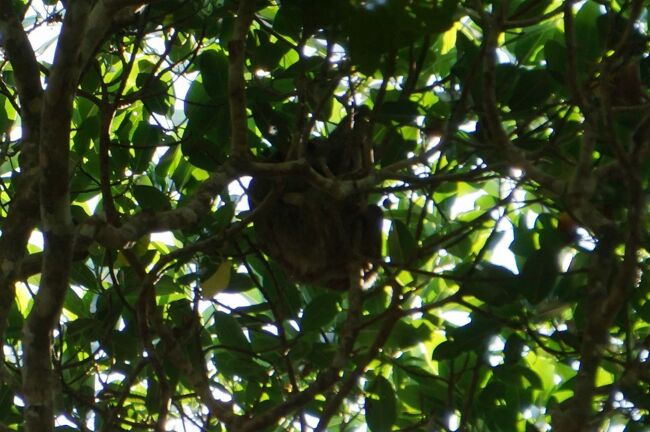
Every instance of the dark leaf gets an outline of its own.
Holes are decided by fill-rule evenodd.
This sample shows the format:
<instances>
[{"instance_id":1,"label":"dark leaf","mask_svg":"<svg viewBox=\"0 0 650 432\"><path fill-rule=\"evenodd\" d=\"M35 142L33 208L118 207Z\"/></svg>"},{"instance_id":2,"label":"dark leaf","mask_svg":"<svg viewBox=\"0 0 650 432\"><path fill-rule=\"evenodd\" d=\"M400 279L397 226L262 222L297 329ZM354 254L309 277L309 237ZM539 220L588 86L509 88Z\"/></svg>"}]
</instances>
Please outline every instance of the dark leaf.
<instances>
[{"instance_id":1,"label":"dark leaf","mask_svg":"<svg viewBox=\"0 0 650 432\"><path fill-rule=\"evenodd\" d=\"M133 187L133 194L139 205L142 209L157 210L167 210L171 208L168 198L163 192L151 186L143 185L137 185Z\"/></svg>"},{"instance_id":2,"label":"dark leaf","mask_svg":"<svg viewBox=\"0 0 650 432\"><path fill-rule=\"evenodd\" d=\"M214 323L213 327L219 340L225 345L234 349L250 351L251 349L250 343L246 337L238 321L230 315L223 312L216 311L214 314Z\"/></svg>"},{"instance_id":3,"label":"dark leaf","mask_svg":"<svg viewBox=\"0 0 650 432\"><path fill-rule=\"evenodd\" d=\"M213 100L221 102L227 100L228 78L228 60L226 55L222 52L211 50L206 50L198 57L198 63L204 87L207 93Z\"/></svg>"},{"instance_id":4,"label":"dark leaf","mask_svg":"<svg viewBox=\"0 0 650 432\"><path fill-rule=\"evenodd\" d=\"M380 375L369 382L366 390L365 399L365 412L368 428L373 432L386 432L390 431L397 418L397 403L394 389L390 382Z\"/></svg>"},{"instance_id":5,"label":"dark leaf","mask_svg":"<svg viewBox=\"0 0 650 432\"><path fill-rule=\"evenodd\" d=\"M335 317L339 310L338 303L340 300L339 296L327 293L319 296L313 299L304 309L301 321L302 325L300 326L306 331L316 331L322 328L331 322Z\"/></svg>"}]
</instances>

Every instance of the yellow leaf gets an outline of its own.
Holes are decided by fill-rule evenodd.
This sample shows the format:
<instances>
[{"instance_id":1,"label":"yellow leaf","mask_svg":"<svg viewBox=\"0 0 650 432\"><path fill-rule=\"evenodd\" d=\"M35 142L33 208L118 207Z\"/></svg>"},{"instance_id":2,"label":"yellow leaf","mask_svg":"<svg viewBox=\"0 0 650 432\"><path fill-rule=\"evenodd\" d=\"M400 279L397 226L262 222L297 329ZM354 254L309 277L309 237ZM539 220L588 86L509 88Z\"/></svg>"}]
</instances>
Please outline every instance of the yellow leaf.
<instances>
[{"instance_id":1,"label":"yellow leaf","mask_svg":"<svg viewBox=\"0 0 650 432\"><path fill-rule=\"evenodd\" d=\"M232 266L232 262L229 260L224 260L219 266L216 271L201 284L202 290L202 294L204 298L211 298L228 287L230 281Z\"/></svg>"},{"instance_id":2,"label":"yellow leaf","mask_svg":"<svg viewBox=\"0 0 650 432\"><path fill-rule=\"evenodd\" d=\"M455 47L456 42L457 28L456 23L453 27L443 34L442 41L441 54L445 54Z\"/></svg>"}]
</instances>

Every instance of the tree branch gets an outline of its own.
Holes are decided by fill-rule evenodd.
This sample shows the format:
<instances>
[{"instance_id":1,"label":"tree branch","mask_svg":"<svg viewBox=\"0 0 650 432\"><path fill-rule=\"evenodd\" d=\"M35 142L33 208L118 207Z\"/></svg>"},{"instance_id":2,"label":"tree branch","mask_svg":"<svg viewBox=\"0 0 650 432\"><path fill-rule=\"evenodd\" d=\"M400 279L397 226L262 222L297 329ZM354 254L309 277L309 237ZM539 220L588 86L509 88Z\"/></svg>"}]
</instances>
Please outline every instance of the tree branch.
<instances>
[{"instance_id":1,"label":"tree branch","mask_svg":"<svg viewBox=\"0 0 650 432\"><path fill-rule=\"evenodd\" d=\"M559 432L578 430L583 431L593 430L589 427L592 421L593 401L596 390L596 375L608 342L609 332L623 306L637 285L639 263L638 258L642 235L642 226L645 215L643 193L639 174L640 168L638 160L632 172L627 174L628 211L626 228L625 251L620 263L613 247L617 244L606 237L600 239L589 277L585 310L588 314L580 352L580 367L577 374L573 397L566 403L564 412L556 412L555 416Z\"/></svg>"},{"instance_id":2,"label":"tree branch","mask_svg":"<svg viewBox=\"0 0 650 432\"><path fill-rule=\"evenodd\" d=\"M81 42L80 59L83 69L93 57L97 49L106 38L111 34L111 30L116 30L125 22L130 20L137 11L142 7L159 0L99 0L94 5L89 15L86 34Z\"/></svg>"},{"instance_id":3,"label":"tree branch","mask_svg":"<svg viewBox=\"0 0 650 432\"><path fill-rule=\"evenodd\" d=\"M232 143L232 155L236 158L246 159L249 152L247 140L248 127L247 122L244 72L245 66L245 45L246 37L251 25L254 13L254 0L241 0L239 4L232 37L228 45L229 49L229 74L228 79Z\"/></svg>"},{"instance_id":4,"label":"tree branch","mask_svg":"<svg viewBox=\"0 0 650 432\"><path fill-rule=\"evenodd\" d=\"M57 323L67 289L72 256L73 232L70 211L69 176L69 153L70 131L74 94L81 71L79 52L84 35L90 6L89 2L74 2L66 14L54 57L54 64L44 97L43 108L43 119L41 127L40 164L41 173L40 184L41 225L44 235L44 250L41 283L32 308L23 328L23 386L25 402L24 418L27 431L51 432L54 428L53 391L53 379L51 357L51 332Z\"/></svg>"},{"instance_id":5,"label":"tree branch","mask_svg":"<svg viewBox=\"0 0 650 432\"><path fill-rule=\"evenodd\" d=\"M41 86L39 67L36 57L18 16L14 12L13 3L8 0L0 0L0 33L6 56L12 66L20 105L21 127L21 152L19 158L20 170L13 175L12 182L15 186L15 192L5 220L2 226L2 233L0 239L0 340L3 340L7 317L14 301L14 283L23 260L28 240L38 218L38 147L40 136L41 111L43 91ZM0 351L0 361L5 356Z\"/></svg>"}]
</instances>

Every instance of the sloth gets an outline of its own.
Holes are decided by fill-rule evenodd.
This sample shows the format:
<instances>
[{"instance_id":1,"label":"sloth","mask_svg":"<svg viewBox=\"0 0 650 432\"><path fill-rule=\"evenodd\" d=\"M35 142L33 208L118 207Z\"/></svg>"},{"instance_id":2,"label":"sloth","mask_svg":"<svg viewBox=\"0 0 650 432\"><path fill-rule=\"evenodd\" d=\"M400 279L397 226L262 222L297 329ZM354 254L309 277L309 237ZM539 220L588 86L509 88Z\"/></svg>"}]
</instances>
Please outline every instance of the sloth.
<instances>
[{"instance_id":1,"label":"sloth","mask_svg":"<svg viewBox=\"0 0 650 432\"><path fill-rule=\"evenodd\" d=\"M363 272L369 275L373 263L381 258L382 210L377 206L368 204L367 193L361 193L342 199L338 199L311 185L303 178L276 178L257 176L249 184L248 196L251 209L256 209L267 197L271 200L263 206L254 221L255 234L261 250L278 263L293 280L302 283L313 284L340 291L349 289L351 275ZM309 164L322 175L340 179L359 178L370 170L371 155L368 146L364 144L367 126L367 109L362 109L353 117L348 115L327 139L315 139L306 144L305 157Z\"/></svg>"}]
</instances>

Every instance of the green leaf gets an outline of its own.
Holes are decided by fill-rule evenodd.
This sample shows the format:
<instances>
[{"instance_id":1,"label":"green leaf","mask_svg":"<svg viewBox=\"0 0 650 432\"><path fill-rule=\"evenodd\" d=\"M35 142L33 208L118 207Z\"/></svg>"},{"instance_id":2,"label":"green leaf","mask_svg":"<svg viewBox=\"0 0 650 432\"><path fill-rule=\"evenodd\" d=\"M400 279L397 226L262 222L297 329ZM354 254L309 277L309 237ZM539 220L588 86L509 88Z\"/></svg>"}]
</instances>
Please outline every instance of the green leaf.
<instances>
[{"instance_id":1,"label":"green leaf","mask_svg":"<svg viewBox=\"0 0 650 432\"><path fill-rule=\"evenodd\" d=\"M201 73L203 84L208 95L215 101L227 101L228 89L228 60L225 53L211 49L203 52L198 59L198 65Z\"/></svg>"},{"instance_id":2,"label":"green leaf","mask_svg":"<svg viewBox=\"0 0 650 432\"><path fill-rule=\"evenodd\" d=\"M161 387L159 382L156 378L153 373L149 373L147 379L145 405L149 410L154 411L159 408L161 392Z\"/></svg>"},{"instance_id":3,"label":"green leaf","mask_svg":"<svg viewBox=\"0 0 650 432\"><path fill-rule=\"evenodd\" d=\"M445 360L453 358L464 352L473 351L479 353L483 353L487 348L488 343L499 330L501 325L498 322L477 317L473 317L472 321L468 324L464 326L449 330L449 335L451 339L443 342L435 348L432 357L435 360Z\"/></svg>"},{"instance_id":4,"label":"green leaf","mask_svg":"<svg viewBox=\"0 0 650 432\"><path fill-rule=\"evenodd\" d=\"M220 231L228 227L230 224L235 214L235 204L232 202L227 202L220 206L217 210L214 215L215 221L215 230Z\"/></svg>"},{"instance_id":5,"label":"green leaf","mask_svg":"<svg viewBox=\"0 0 650 432\"><path fill-rule=\"evenodd\" d=\"M521 359L522 353L525 346L525 341L520 336L514 333L507 338L504 348L504 363L509 364L518 363Z\"/></svg>"},{"instance_id":6,"label":"green leaf","mask_svg":"<svg viewBox=\"0 0 650 432\"><path fill-rule=\"evenodd\" d=\"M301 23L302 23L300 11L294 2L282 2L273 22L273 28L281 34L287 35L295 39L299 38L301 31Z\"/></svg>"},{"instance_id":7,"label":"green leaf","mask_svg":"<svg viewBox=\"0 0 650 432\"><path fill-rule=\"evenodd\" d=\"M392 262L399 263L408 263L414 256L417 250L417 244L413 236L407 226L402 222L398 220L393 220L391 223L391 227L388 240L388 251Z\"/></svg>"},{"instance_id":8,"label":"green leaf","mask_svg":"<svg viewBox=\"0 0 650 432\"><path fill-rule=\"evenodd\" d=\"M8 130L13 122L9 118L6 107L7 99L2 95L0 95L0 131L4 131Z\"/></svg>"},{"instance_id":9,"label":"green leaf","mask_svg":"<svg viewBox=\"0 0 650 432\"><path fill-rule=\"evenodd\" d=\"M599 5L592 2L585 2L581 7L575 17L576 54L581 61L578 65L582 64L585 69L581 72L585 75L593 69L604 52L605 44L605 39L600 34L597 24L602 13Z\"/></svg>"},{"instance_id":10,"label":"green leaf","mask_svg":"<svg viewBox=\"0 0 650 432\"><path fill-rule=\"evenodd\" d=\"M4 385L0 385L0 415L3 419L3 423L7 425L14 424L22 421L22 417L19 413L14 403L14 399L15 395L9 386L2 384Z\"/></svg>"},{"instance_id":11,"label":"green leaf","mask_svg":"<svg viewBox=\"0 0 650 432\"><path fill-rule=\"evenodd\" d=\"M121 331L113 331L109 333L108 341L105 345L110 355L115 358L116 361L121 362L128 362L133 358L137 356L139 352L139 343L137 338L129 327Z\"/></svg>"},{"instance_id":12,"label":"green leaf","mask_svg":"<svg viewBox=\"0 0 650 432\"><path fill-rule=\"evenodd\" d=\"M444 416L446 394L447 390L446 386L441 381L433 386L425 386L409 384L397 390L397 397L401 403L409 406L417 410L437 413Z\"/></svg>"},{"instance_id":13,"label":"green leaf","mask_svg":"<svg viewBox=\"0 0 650 432\"><path fill-rule=\"evenodd\" d=\"M480 265L466 283L462 284L463 294L472 295L490 305L497 306L501 306L518 300L513 289L513 283L515 280L515 275L507 268L489 263L485 263ZM460 272L461 276L464 273Z\"/></svg>"},{"instance_id":14,"label":"green leaf","mask_svg":"<svg viewBox=\"0 0 650 432\"><path fill-rule=\"evenodd\" d=\"M70 276L73 283L88 289L94 290L99 287L96 275L83 263L74 263L71 268Z\"/></svg>"},{"instance_id":15,"label":"green leaf","mask_svg":"<svg viewBox=\"0 0 650 432\"><path fill-rule=\"evenodd\" d=\"M242 293L250 290L254 288L255 286L251 278L248 274L240 273L232 273L231 278L230 285L226 288L225 293Z\"/></svg>"},{"instance_id":16,"label":"green leaf","mask_svg":"<svg viewBox=\"0 0 650 432\"><path fill-rule=\"evenodd\" d=\"M531 19L535 17L542 15L552 2L552 0L525 0L518 5L510 17L510 19L515 20L520 20Z\"/></svg>"},{"instance_id":17,"label":"green leaf","mask_svg":"<svg viewBox=\"0 0 650 432\"><path fill-rule=\"evenodd\" d=\"M135 185L133 188L133 194L140 207L143 209L154 210L167 210L171 208L168 198L163 192L151 186L143 185Z\"/></svg>"},{"instance_id":18,"label":"green leaf","mask_svg":"<svg viewBox=\"0 0 650 432\"><path fill-rule=\"evenodd\" d=\"M222 123L229 121L226 102L217 103L209 96L203 83L198 80L194 80L190 86L185 96L184 111L188 121L188 125L183 134L184 140L191 139L199 139L203 133Z\"/></svg>"},{"instance_id":19,"label":"green leaf","mask_svg":"<svg viewBox=\"0 0 650 432\"><path fill-rule=\"evenodd\" d=\"M459 0L444 0L434 2L434 7L430 8L426 1L422 3L420 12L426 11L430 13L425 15L421 13L419 14L425 22L426 29L433 33L441 33L450 30L456 20L456 16Z\"/></svg>"},{"instance_id":20,"label":"green leaf","mask_svg":"<svg viewBox=\"0 0 650 432\"><path fill-rule=\"evenodd\" d=\"M339 296L327 293L329 294L323 294L313 299L304 309L301 321L301 327L306 331L316 331L322 328L331 322L336 316L339 311L338 302L341 300Z\"/></svg>"},{"instance_id":21,"label":"green leaf","mask_svg":"<svg viewBox=\"0 0 650 432\"><path fill-rule=\"evenodd\" d=\"M270 41L271 38L260 36L259 45L255 51L253 59L254 67L265 71L270 71L276 69L278 66L280 61L283 57L290 49L290 45L285 43L280 43L277 41ZM278 18L276 14L276 23Z\"/></svg>"},{"instance_id":22,"label":"green leaf","mask_svg":"<svg viewBox=\"0 0 650 432\"><path fill-rule=\"evenodd\" d=\"M229 377L240 377L247 380L258 381L264 379L266 370L256 363L252 361L249 357L235 351L219 350L214 355L216 366L220 372Z\"/></svg>"},{"instance_id":23,"label":"green leaf","mask_svg":"<svg viewBox=\"0 0 650 432\"><path fill-rule=\"evenodd\" d=\"M409 100L401 100L397 101L384 103L378 113L378 118L384 121L393 121L402 124L408 124L413 123L415 119L419 114L419 107L417 103Z\"/></svg>"},{"instance_id":24,"label":"green leaf","mask_svg":"<svg viewBox=\"0 0 650 432\"><path fill-rule=\"evenodd\" d=\"M166 115L169 111L171 107L170 99L168 94L170 86L164 82L158 77L154 75L147 83L144 92L148 96L142 99L145 106L150 112L161 115Z\"/></svg>"},{"instance_id":25,"label":"green leaf","mask_svg":"<svg viewBox=\"0 0 650 432\"><path fill-rule=\"evenodd\" d=\"M550 40L545 43L544 49L545 59L548 71L553 78L561 84L565 84L566 70L566 46L555 40Z\"/></svg>"},{"instance_id":26,"label":"green leaf","mask_svg":"<svg viewBox=\"0 0 650 432\"><path fill-rule=\"evenodd\" d=\"M136 173L144 172L148 167L156 148L160 143L161 136L158 128L145 122L139 122L133 134L133 144L137 148L132 166L132 171Z\"/></svg>"},{"instance_id":27,"label":"green leaf","mask_svg":"<svg viewBox=\"0 0 650 432\"><path fill-rule=\"evenodd\" d=\"M230 315L219 311L214 311L214 323L213 327L219 340L225 345L237 349L243 349L247 351L251 350L250 343L246 337L238 321Z\"/></svg>"},{"instance_id":28,"label":"green leaf","mask_svg":"<svg viewBox=\"0 0 650 432\"><path fill-rule=\"evenodd\" d=\"M535 248L533 237L533 231L526 226L526 218L522 215L518 220L516 225L514 227L513 233L514 237L509 247L513 254L524 257L529 255L534 252Z\"/></svg>"},{"instance_id":29,"label":"green leaf","mask_svg":"<svg viewBox=\"0 0 650 432\"><path fill-rule=\"evenodd\" d=\"M365 394L365 414L368 427L371 432L390 432L397 418L397 402L394 390L390 382L381 376L377 376L369 382Z\"/></svg>"},{"instance_id":30,"label":"green leaf","mask_svg":"<svg viewBox=\"0 0 650 432\"><path fill-rule=\"evenodd\" d=\"M5 338L9 338L20 339L22 332L24 322L24 318L17 306L14 302L10 310L7 322L7 328L5 332Z\"/></svg>"},{"instance_id":31,"label":"green leaf","mask_svg":"<svg viewBox=\"0 0 650 432\"><path fill-rule=\"evenodd\" d=\"M102 333L102 323L92 318L78 318L66 324L66 329L70 344L82 349L86 346L89 346L90 342L96 341Z\"/></svg>"},{"instance_id":32,"label":"green leaf","mask_svg":"<svg viewBox=\"0 0 650 432\"><path fill-rule=\"evenodd\" d=\"M386 348L399 349L405 349L419 343L430 339L431 335L431 328L422 323L418 325L412 323L408 323L403 320L399 320L395 324L389 337L385 345Z\"/></svg>"},{"instance_id":33,"label":"green leaf","mask_svg":"<svg viewBox=\"0 0 650 432\"><path fill-rule=\"evenodd\" d=\"M73 313L79 317L89 317L89 313L88 306L72 289L67 289L64 302L64 308L69 311Z\"/></svg>"},{"instance_id":34,"label":"green leaf","mask_svg":"<svg viewBox=\"0 0 650 432\"><path fill-rule=\"evenodd\" d=\"M530 110L537 106L543 105L553 93L550 78L546 70L536 69L534 70L522 70L518 72L518 78L511 95L509 99L509 105L514 110Z\"/></svg>"},{"instance_id":35,"label":"green leaf","mask_svg":"<svg viewBox=\"0 0 650 432\"><path fill-rule=\"evenodd\" d=\"M167 179L170 175L170 171L173 173L179 164L180 154L180 146L173 146L168 149L158 161L156 165L155 172L156 176L161 179Z\"/></svg>"},{"instance_id":36,"label":"green leaf","mask_svg":"<svg viewBox=\"0 0 650 432\"><path fill-rule=\"evenodd\" d=\"M560 270L558 252L555 248L543 248L536 251L527 258L519 279L519 292L533 305L537 304L547 297L553 288Z\"/></svg>"},{"instance_id":37,"label":"green leaf","mask_svg":"<svg viewBox=\"0 0 650 432\"><path fill-rule=\"evenodd\" d=\"M187 156L191 164L197 167L202 168L207 171L214 171L217 166L224 160L225 156L216 144L208 139L203 137L190 137L181 143L183 154Z\"/></svg>"}]
</instances>

